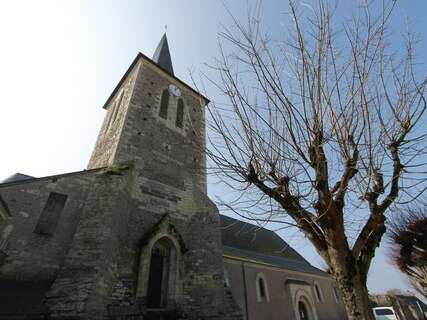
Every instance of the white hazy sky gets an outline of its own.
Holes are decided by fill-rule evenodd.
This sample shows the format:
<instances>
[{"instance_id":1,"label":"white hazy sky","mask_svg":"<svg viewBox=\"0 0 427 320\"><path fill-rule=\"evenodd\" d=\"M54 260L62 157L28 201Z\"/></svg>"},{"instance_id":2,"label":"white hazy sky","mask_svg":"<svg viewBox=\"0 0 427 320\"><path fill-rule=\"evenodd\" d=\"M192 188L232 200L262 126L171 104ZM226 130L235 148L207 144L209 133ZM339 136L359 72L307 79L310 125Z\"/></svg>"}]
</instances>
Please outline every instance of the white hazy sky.
<instances>
[{"instance_id":1,"label":"white hazy sky","mask_svg":"<svg viewBox=\"0 0 427 320\"><path fill-rule=\"evenodd\" d=\"M216 36L221 24L229 25L230 20L221 1L213 0L168 0L68 0L27 0L0 1L0 129L0 180L16 172L32 175L37 177L85 169L104 115L102 105L139 50L151 57L167 25L169 42L176 76L191 84L188 69L199 70L204 62L211 62L217 51ZM388 246L383 245L375 258L369 277L369 287L374 292L382 292L391 288L408 289L405 278L389 264L385 254ZM426 0L413 0L402 4L398 9L397 16L409 15L419 33L426 27L421 18L427 9ZM273 28L282 22L285 10L284 1L265 0L263 4L265 23ZM284 238L315 265L322 265L321 260L305 240L292 234L280 233ZM237 15L244 15L246 8L246 0L225 1L230 10ZM427 37L421 33L420 37L425 50ZM221 190L210 188L210 195L220 194ZM342 1L344 13L350 2Z\"/></svg>"}]
</instances>

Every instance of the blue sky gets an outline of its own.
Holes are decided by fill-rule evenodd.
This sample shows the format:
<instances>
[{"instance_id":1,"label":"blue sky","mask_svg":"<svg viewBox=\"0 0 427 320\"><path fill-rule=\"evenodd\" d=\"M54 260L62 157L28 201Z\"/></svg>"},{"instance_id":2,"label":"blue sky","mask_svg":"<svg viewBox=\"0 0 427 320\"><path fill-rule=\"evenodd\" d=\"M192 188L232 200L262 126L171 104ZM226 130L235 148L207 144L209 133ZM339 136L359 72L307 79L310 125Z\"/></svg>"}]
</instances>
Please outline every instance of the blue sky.
<instances>
[{"instance_id":1,"label":"blue sky","mask_svg":"<svg viewBox=\"0 0 427 320\"><path fill-rule=\"evenodd\" d=\"M0 162L0 179L16 172L29 174L37 177L85 169L104 115L103 103L139 50L151 57L167 25L167 31L175 73L182 80L191 83L189 71L207 71L203 64L212 61L217 53L217 34L222 25L229 26L231 22L223 4L238 17L244 17L249 0L218 1L214 0L155 1L141 0L66 0L21 1L1 1L0 6L0 37L1 41L0 60L0 140L2 151ZM409 18L412 29L419 38L418 55L421 61L427 49L426 23L423 16L427 11L427 1L423 0L399 1L393 17L393 37L400 37L405 30L405 17ZM397 287L406 290L408 286L403 276L391 266L386 256L387 246L385 241L375 259L369 275L369 287L374 293ZM264 0L262 18L274 37L280 38L282 28L287 22L285 1L273 0ZM322 266L321 260L312 249L310 244L295 232L280 232L283 237L315 265ZM336 15L343 18L354 8L355 1L342 0ZM211 187L209 191L211 196L220 195L225 190Z\"/></svg>"}]
</instances>

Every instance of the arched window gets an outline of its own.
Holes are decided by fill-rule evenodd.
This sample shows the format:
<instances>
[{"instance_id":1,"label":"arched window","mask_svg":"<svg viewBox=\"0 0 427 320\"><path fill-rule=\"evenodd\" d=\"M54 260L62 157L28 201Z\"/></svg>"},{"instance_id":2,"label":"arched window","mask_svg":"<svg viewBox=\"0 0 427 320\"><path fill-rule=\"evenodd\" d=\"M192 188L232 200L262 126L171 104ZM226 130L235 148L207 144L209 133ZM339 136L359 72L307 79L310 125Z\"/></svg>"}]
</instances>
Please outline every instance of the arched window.
<instances>
[{"instance_id":1,"label":"arched window","mask_svg":"<svg viewBox=\"0 0 427 320\"><path fill-rule=\"evenodd\" d=\"M315 293L317 301L317 302L322 303L323 303L323 296L322 291L320 286L316 281L314 284Z\"/></svg>"},{"instance_id":2,"label":"arched window","mask_svg":"<svg viewBox=\"0 0 427 320\"><path fill-rule=\"evenodd\" d=\"M161 97L160 108L159 112L159 116L164 119L167 119L168 106L169 102L169 92L166 88L165 90L163 90Z\"/></svg>"},{"instance_id":3,"label":"arched window","mask_svg":"<svg viewBox=\"0 0 427 320\"><path fill-rule=\"evenodd\" d=\"M311 294L307 291L303 289L300 289L296 291L294 306L297 320L316 320L318 319L315 307L311 297L310 298Z\"/></svg>"},{"instance_id":4,"label":"arched window","mask_svg":"<svg viewBox=\"0 0 427 320\"><path fill-rule=\"evenodd\" d=\"M177 108L176 123L176 127L181 128L183 127L184 109L184 103L182 99L178 99Z\"/></svg>"},{"instance_id":5,"label":"arched window","mask_svg":"<svg viewBox=\"0 0 427 320\"><path fill-rule=\"evenodd\" d=\"M260 302L269 302L269 296L266 278L265 277L262 273L259 273L257 276L256 281L257 301Z\"/></svg>"}]
</instances>

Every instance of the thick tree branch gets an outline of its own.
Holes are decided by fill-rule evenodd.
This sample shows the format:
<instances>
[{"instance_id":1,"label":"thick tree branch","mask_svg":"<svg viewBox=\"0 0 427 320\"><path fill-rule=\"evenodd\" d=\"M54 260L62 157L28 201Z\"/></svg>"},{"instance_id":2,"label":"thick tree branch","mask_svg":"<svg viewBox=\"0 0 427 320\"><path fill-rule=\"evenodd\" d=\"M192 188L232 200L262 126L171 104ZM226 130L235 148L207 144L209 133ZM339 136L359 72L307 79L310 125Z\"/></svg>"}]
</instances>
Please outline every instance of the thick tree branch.
<instances>
[{"instance_id":1,"label":"thick tree branch","mask_svg":"<svg viewBox=\"0 0 427 320\"><path fill-rule=\"evenodd\" d=\"M301 207L298 198L292 195L289 191L289 177L283 177L276 180L280 183L279 188L275 189L266 186L264 182L260 180L258 175L252 163L248 164L247 181L258 188L269 197L275 200L296 223L304 233L312 242L321 256L326 260L329 260L327 253L327 246L326 241L321 230L317 225L315 221L315 218L312 213Z\"/></svg>"}]
</instances>

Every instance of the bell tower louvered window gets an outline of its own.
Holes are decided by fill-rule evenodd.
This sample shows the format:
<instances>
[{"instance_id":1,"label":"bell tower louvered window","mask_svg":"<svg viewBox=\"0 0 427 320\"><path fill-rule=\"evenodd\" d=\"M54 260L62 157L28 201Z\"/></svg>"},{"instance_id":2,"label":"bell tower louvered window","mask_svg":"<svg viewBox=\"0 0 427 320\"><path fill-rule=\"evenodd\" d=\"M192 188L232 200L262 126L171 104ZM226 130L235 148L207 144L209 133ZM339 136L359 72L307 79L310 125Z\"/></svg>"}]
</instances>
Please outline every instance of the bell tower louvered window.
<instances>
[{"instance_id":1,"label":"bell tower louvered window","mask_svg":"<svg viewBox=\"0 0 427 320\"><path fill-rule=\"evenodd\" d=\"M176 125L176 127L181 128L183 127L184 109L184 103L182 99L179 99L177 105Z\"/></svg>"},{"instance_id":2,"label":"bell tower louvered window","mask_svg":"<svg viewBox=\"0 0 427 320\"><path fill-rule=\"evenodd\" d=\"M169 102L169 94L168 90L165 89L162 93L160 105L159 116L164 119L167 119L167 115Z\"/></svg>"}]
</instances>

